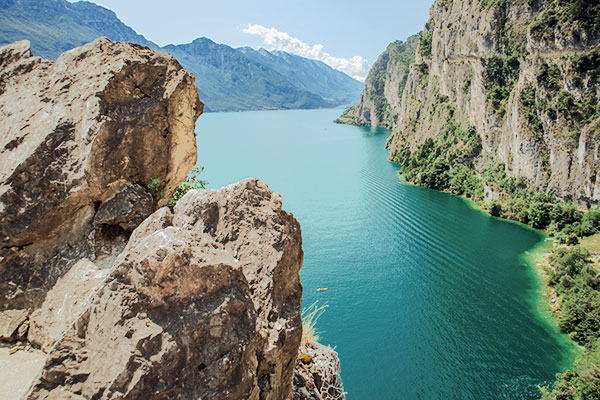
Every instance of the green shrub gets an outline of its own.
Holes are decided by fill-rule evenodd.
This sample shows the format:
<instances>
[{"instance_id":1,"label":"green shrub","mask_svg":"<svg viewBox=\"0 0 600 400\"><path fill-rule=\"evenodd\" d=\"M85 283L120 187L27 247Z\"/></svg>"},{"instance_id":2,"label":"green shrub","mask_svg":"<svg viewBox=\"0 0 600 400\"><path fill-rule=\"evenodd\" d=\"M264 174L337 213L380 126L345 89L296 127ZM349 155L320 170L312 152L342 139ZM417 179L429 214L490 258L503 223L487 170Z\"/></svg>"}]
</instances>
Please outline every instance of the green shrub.
<instances>
[{"instance_id":1,"label":"green shrub","mask_svg":"<svg viewBox=\"0 0 600 400\"><path fill-rule=\"evenodd\" d=\"M483 80L484 86L487 92L486 97L492 106L498 111L503 112L504 104L507 100L518 76L520 65L517 57L511 57L505 58L496 54L482 60L483 68Z\"/></svg>"},{"instance_id":2,"label":"green shrub","mask_svg":"<svg viewBox=\"0 0 600 400\"><path fill-rule=\"evenodd\" d=\"M594 50L592 51L579 53L570 57L569 74L573 76L574 83L580 86L584 83L584 80L589 80L590 85L595 85L600 84L600 50Z\"/></svg>"},{"instance_id":3,"label":"green shrub","mask_svg":"<svg viewBox=\"0 0 600 400\"><path fill-rule=\"evenodd\" d=\"M577 35L577 30L581 28L586 31L591 38L596 38L600 32L600 3L596 0L551 0L547 2L538 2L543 7L538 10L536 18L532 23L530 27L531 35L538 40L543 40L549 42L554 42L556 32L565 32ZM537 3L529 0L530 7Z\"/></svg>"},{"instance_id":4,"label":"green shrub","mask_svg":"<svg viewBox=\"0 0 600 400\"><path fill-rule=\"evenodd\" d=\"M552 92L558 91L562 85L562 74L560 68L555 64L548 65L548 64L544 62L540 66L537 73L536 78L539 84L543 87Z\"/></svg>"},{"instance_id":5,"label":"green shrub","mask_svg":"<svg viewBox=\"0 0 600 400\"><path fill-rule=\"evenodd\" d=\"M147 186L150 192L154 195L156 194L160 185L160 179L156 178L154 179L152 179L150 183Z\"/></svg>"},{"instance_id":6,"label":"green shrub","mask_svg":"<svg viewBox=\"0 0 600 400\"><path fill-rule=\"evenodd\" d=\"M472 84L472 79L470 78L468 78L463 82L462 89L464 93L468 93L470 91Z\"/></svg>"},{"instance_id":7,"label":"green shrub","mask_svg":"<svg viewBox=\"0 0 600 400\"><path fill-rule=\"evenodd\" d=\"M428 76L429 74L429 68L428 64L423 62L424 63L416 64L416 68L418 73L423 76Z\"/></svg>"},{"instance_id":8,"label":"green shrub","mask_svg":"<svg viewBox=\"0 0 600 400\"><path fill-rule=\"evenodd\" d=\"M422 57L431 57L432 53L432 46L433 32L426 32L421 34L419 42L419 53L420 53Z\"/></svg>"},{"instance_id":9,"label":"green shrub","mask_svg":"<svg viewBox=\"0 0 600 400\"><path fill-rule=\"evenodd\" d=\"M449 191L453 193L477 199L483 198L483 186L481 180L471 166L473 159L478 156L482 149L481 138L472 127L465 129L458 124L450 122L440 137L436 139L429 138L412 153L408 145L403 146L396 155L394 161L402 165L402 174L407 181L426 187Z\"/></svg>"},{"instance_id":10,"label":"green shrub","mask_svg":"<svg viewBox=\"0 0 600 400\"><path fill-rule=\"evenodd\" d=\"M494 199L489 203L487 208L490 215L497 217L501 217L502 215L502 206L500 202L498 200Z\"/></svg>"},{"instance_id":11,"label":"green shrub","mask_svg":"<svg viewBox=\"0 0 600 400\"><path fill-rule=\"evenodd\" d=\"M536 140L541 141L543 140L544 129L543 124L539 116L539 111L538 104L536 100L536 87L532 84L528 84L522 91L519 98L523 113L528 123L528 130Z\"/></svg>"},{"instance_id":12,"label":"green shrub","mask_svg":"<svg viewBox=\"0 0 600 400\"><path fill-rule=\"evenodd\" d=\"M574 340L583 345L593 343L600 335L600 293L598 289L600 278L598 273L589 260L590 255L587 250L579 246L569 248L557 248L551 257L550 283L555 289L561 300L562 313L559 319L559 325L562 330L570 335Z\"/></svg>"},{"instance_id":13,"label":"green shrub","mask_svg":"<svg viewBox=\"0 0 600 400\"><path fill-rule=\"evenodd\" d=\"M573 370L568 370L563 373L557 375L557 380L551 393L545 388L541 388L542 396L542 400L560 400L581 399L583 400L600 398L600 346L596 344L592 347L586 349Z\"/></svg>"},{"instance_id":14,"label":"green shrub","mask_svg":"<svg viewBox=\"0 0 600 400\"><path fill-rule=\"evenodd\" d=\"M174 207L179 200L189 191L195 189L204 189L208 183L200 178L200 174L204 171L204 165L198 165L192 169L192 170L185 181L176 188L167 206Z\"/></svg>"}]
</instances>

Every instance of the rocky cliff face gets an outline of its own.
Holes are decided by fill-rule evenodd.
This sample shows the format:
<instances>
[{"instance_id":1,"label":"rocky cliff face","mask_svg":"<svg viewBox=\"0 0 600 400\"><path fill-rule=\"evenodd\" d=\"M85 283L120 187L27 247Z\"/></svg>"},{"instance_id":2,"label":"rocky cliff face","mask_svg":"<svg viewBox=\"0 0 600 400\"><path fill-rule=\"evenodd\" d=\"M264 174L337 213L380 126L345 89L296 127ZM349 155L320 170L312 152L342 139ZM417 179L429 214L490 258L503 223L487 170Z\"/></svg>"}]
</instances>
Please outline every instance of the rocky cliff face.
<instances>
[{"instance_id":1,"label":"rocky cliff face","mask_svg":"<svg viewBox=\"0 0 600 400\"><path fill-rule=\"evenodd\" d=\"M250 179L220 190L191 191L172 210L163 207L145 220L133 233L126 247L108 271L99 269L87 260L73 267L33 316L29 336L49 352L42 373L27 394L30 399L53 398L67 394L87 398L163 399L172 398L240 399L285 399L290 393L294 366L301 337L300 309L302 292L299 277L302 259L300 226L292 215L281 210L281 198L260 181ZM67 317L59 316L59 308L70 299L87 299L76 311L71 307ZM81 290L81 276L90 284Z\"/></svg>"},{"instance_id":2,"label":"rocky cliff face","mask_svg":"<svg viewBox=\"0 0 600 400\"><path fill-rule=\"evenodd\" d=\"M172 209L162 206L196 162L194 127L202 108L192 78L173 57L138 46L101 39L62 55L54 64L31 55L27 42L19 42L0 49L0 234L0 346L19 342L45 351L44 365L30 384L25 398L172 399L284 399L289 398L301 334L301 288L299 274L303 258L300 226L293 216L281 209L281 198L260 181L252 179L218 190L191 191ZM151 181L160 182L153 191L147 187Z\"/></svg>"},{"instance_id":3,"label":"rocky cliff face","mask_svg":"<svg viewBox=\"0 0 600 400\"><path fill-rule=\"evenodd\" d=\"M405 144L413 148L427 139L441 137L449 123L456 123L465 129L474 128L482 140L482 151L474 166L479 170L491 163L504 163L507 174L526 178L532 186L542 191L552 191L563 199L572 198L589 205L597 204L600 199L600 109L598 105L600 66L600 7L596 2L545 0L496 1L486 0L437 0L431 9L431 16L420 39L415 62L411 67L401 101L393 106L399 109L389 144L392 160Z\"/></svg>"},{"instance_id":4,"label":"rocky cliff face","mask_svg":"<svg viewBox=\"0 0 600 400\"><path fill-rule=\"evenodd\" d=\"M33 310L39 306L46 293L77 260L86 257L100 264L107 263L121 250L130 231L155 210L156 204L146 185L156 178L161 182L154 196L161 206L196 163L194 123L202 111L193 76L186 72L173 57L151 51L140 46L110 42L105 38L64 54L54 63L32 56L27 42L18 42L0 50L0 221L0 312L12 309Z\"/></svg>"},{"instance_id":5,"label":"rocky cliff face","mask_svg":"<svg viewBox=\"0 0 600 400\"><path fill-rule=\"evenodd\" d=\"M359 102L345 112L336 122L348 124L376 126L391 129L397 122L400 112L401 98L407 81L410 65L415 61L415 53L418 42L418 35L408 37L406 42L398 41L391 43L374 64L365 82L365 86Z\"/></svg>"}]
</instances>

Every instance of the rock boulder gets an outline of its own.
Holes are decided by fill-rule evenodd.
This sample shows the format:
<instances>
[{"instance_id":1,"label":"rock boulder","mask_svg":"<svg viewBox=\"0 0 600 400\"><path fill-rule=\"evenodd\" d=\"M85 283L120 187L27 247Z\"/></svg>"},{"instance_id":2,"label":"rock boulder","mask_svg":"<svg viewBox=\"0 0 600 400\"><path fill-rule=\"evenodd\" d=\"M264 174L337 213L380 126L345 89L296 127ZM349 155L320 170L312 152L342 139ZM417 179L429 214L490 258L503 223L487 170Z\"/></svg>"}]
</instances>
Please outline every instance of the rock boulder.
<instances>
[{"instance_id":1,"label":"rock boulder","mask_svg":"<svg viewBox=\"0 0 600 400\"><path fill-rule=\"evenodd\" d=\"M29 393L29 398L36 399L64 396L105 399L113 398L130 399L286 399L290 394L294 368L301 336L301 289L299 274L303 258L300 226L293 216L281 209L281 198L260 181L249 179L219 190L192 191L179 201L173 212L166 208L158 210L137 228L100 289L93 294L89 306L51 349L42 374Z\"/></svg>"},{"instance_id":2,"label":"rock boulder","mask_svg":"<svg viewBox=\"0 0 600 400\"><path fill-rule=\"evenodd\" d=\"M218 190L189 191L174 208L162 207L196 162L194 124L202 109L192 77L172 57L138 46L101 39L66 53L53 63L32 56L26 41L0 48L0 265L0 345L19 340L21 350L30 345L47 353L43 366L22 389L28 399L247 399L284 400L290 398L294 371L301 335L301 288L299 274L303 259L301 229L294 217L281 209L281 198L260 181L251 178Z\"/></svg>"},{"instance_id":3,"label":"rock boulder","mask_svg":"<svg viewBox=\"0 0 600 400\"><path fill-rule=\"evenodd\" d=\"M19 42L0 48L0 195L0 313L4 319L22 318L16 310L25 310L27 314L41 305L47 292L79 260L87 258L99 265L108 266L124 246L131 230L156 209L155 198L161 206L196 163L195 122L203 109L194 84L194 77L185 71L173 57L134 44L116 43L103 38L65 53L54 63L31 55L28 41ZM153 197L146 186L156 178L160 183Z\"/></svg>"}]
</instances>

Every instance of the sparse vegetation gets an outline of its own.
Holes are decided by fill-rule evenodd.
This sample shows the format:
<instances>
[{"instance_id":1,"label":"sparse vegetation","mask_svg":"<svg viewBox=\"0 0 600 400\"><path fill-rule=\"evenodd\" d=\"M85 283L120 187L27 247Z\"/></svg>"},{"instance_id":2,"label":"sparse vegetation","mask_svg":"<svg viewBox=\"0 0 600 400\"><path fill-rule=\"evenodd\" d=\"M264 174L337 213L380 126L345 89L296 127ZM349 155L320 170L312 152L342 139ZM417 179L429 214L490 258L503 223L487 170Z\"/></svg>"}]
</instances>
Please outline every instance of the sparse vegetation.
<instances>
[{"instance_id":1,"label":"sparse vegetation","mask_svg":"<svg viewBox=\"0 0 600 400\"><path fill-rule=\"evenodd\" d=\"M517 56L508 57L504 57L497 55L493 55L489 57L481 60L484 68L483 74L484 82L484 86L487 92L486 97L488 101L496 111L503 115L505 104L508 99L513 88L519 73L520 63Z\"/></svg>"},{"instance_id":2,"label":"sparse vegetation","mask_svg":"<svg viewBox=\"0 0 600 400\"><path fill-rule=\"evenodd\" d=\"M465 93L469 93L469 92L471 89L472 84L472 80L470 77L466 79L465 80L462 85L462 91Z\"/></svg>"},{"instance_id":3,"label":"sparse vegetation","mask_svg":"<svg viewBox=\"0 0 600 400\"><path fill-rule=\"evenodd\" d=\"M498 8L502 8L502 9L506 7L506 0L483 0L482 2L482 6L485 8L493 7Z\"/></svg>"},{"instance_id":4,"label":"sparse vegetation","mask_svg":"<svg viewBox=\"0 0 600 400\"><path fill-rule=\"evenodd\" d=\"M433 32L425 32L427 33L423 33L420 35L419 48L419 53L420 53L422 57L431 57L432 53L432 48Z\"/></svg>"},{"instance_id":5,"label":"sparse vegetation","mask_svg":"<svg viewBox=\"0 0 600 400\"><path fill-rule=\"evenodd\" d=\"M302 311L302 336L301 345L317 343L319 341L320 337L319 333L316 328L316 324L321 315L323 314L328 306L327 305L319 306L317 301Z\"/></svg>"},{"instance_id":6,"label":"sparse vegetation","mask_svg":"<svg viewBox=\"0 0 600 400\"><path fill-rule=\"evenodd\" d=\"M540 12L530 28L532 36L538 40L553 42L557 32L562 32L574 34L576 38L579 37L578 30L581 29L585 31L592 37L596 37L600 32L600 4L595 0L551 0L547 2L536 2L532 0L528 0L529 6L538 8Z\"/></svg>"},{"instance_id":7,"label":"sparse vegetation","mask_svg":"<svg viewBox=\"0 0 600 400\"><path fill-rule=\"evenodd\" d=\"M152 194L153 195L155 195L157 192L160 185L160 179L156 178L154 179L152 179L150 183L147 186L147 187Z\"/></svg>"},{"instance_id":8,"label":"sparse vegetation","mask_svg":"<svg viewBox=\"0 0 600 400\"><path fill-rule=\"evenodd\" d=\"M425 78L428 77L429 73L429 67L427 63L422 63L418 64L415 64L416 70L421 76L421 77Z\"/></svg>"},{"instance_id":9,"label":"sparse vegetation","mask_svg":"<svg viewBox=\"0 0 600 400\"><path fill-rule=\"evenodd\" d=\"M556 92L561 88L562 84L562 74L560 68L555 64L548 64L544 62L540 66L537 73L536 79L539 84L546 89L551 92Z\"/></svg>"},{"instance_id":10,"label":"sparse vegetation","mask_svg":"<svg viewBox=\"0 0 600 400\"><path fill-rule=\"evenodd\" d=\"M537 101L536 96L537 92L535 86L532 84L528 84L523 90L520 95L520 102L523 113L527 121L529 131L535 139L541 142L543 138L544 129L543 124L539 116L539 106L540 102Z\"/></svg>"},{"instance_id":11,"label":"sparse vegetation","mask_svg":"<svg viewBox=\"0 0 600 400\"><path fill-rule=\"evenodd\" d=\"M179 200L189 191L195 189L204 189L208 183L200 178L200 174L204 171L204 165L197 165L190 173L185 181L177 187L170 200L167 205L169 207L174 207Z\"/></svg>"},{"instance_id":12,"label":"sparse vegetation","mask_svg":"<svg viewBox=\"0 0 600 400\"><path fill-rule=\"evenodd\" d=\"M373 95L372 100L375 106L375 112L377 120L380 123L386 120L391 117L391 109L389 104L387 100L384 96L380 95Z\"/></svg>"},{"instance_id":13,"label":"sparse vegetation","mask_svg":"<svg viewBox=\"0 0 600 400\"><path fill-rule=\"evenodd\" d=\"M594 51L579 53L570 57L569 73L573 78L573 82L578 86L591 86L600 84L600 50L594 50Z\"/></svg>"}]
</instances>

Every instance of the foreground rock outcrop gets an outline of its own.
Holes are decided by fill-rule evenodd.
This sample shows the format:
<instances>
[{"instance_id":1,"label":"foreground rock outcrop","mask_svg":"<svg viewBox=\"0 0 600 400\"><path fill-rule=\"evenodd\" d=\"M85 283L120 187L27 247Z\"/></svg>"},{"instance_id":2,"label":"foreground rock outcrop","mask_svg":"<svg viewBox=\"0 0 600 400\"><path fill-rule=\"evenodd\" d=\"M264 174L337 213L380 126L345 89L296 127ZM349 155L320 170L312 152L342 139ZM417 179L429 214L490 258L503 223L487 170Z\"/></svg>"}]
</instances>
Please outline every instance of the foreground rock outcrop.
<instances>
[{"instance_id":1,"label":"foreground rock outcrop","mask_svg":"<svg viewBox=\"0 0 600 400\"><path fill-rule=\"evenodd\" d=\"M47 354L37 377L29 384L26 399L286 399L290 396L301 337L301 288L299 274L303 259L300 226L293 216L281 209L281 198L259 180L249 179L218 190L189 191L173 208L163 207L177 185L184 180L196 161L194 125L202 110L193 79L172 57L134 45L100 40L63 54L54 64L32 56L25 41L0 49L0 231L0 346L20 343L13 349L39 348Z\"/></svg>"},{"instance_id":2,"label":"foreground rock outcrop","mask_svg":"<svg viewBox=\"0 0 600 400\"><path fill-rule=\"evenodd\" d=\"M0 49L0 197L0 314L2 319L25 322L27 315L40 306L47 292L79 260L85 258L107 267L124 246L132 229L156 209L154 198L162 205L196 163L195 122L203 108L194 85L194 77L186 72L173 57L138 46L100 39L64 54L54 63L31 55L28 42L18 42ZM161 182L153 195L146 186L155 178ZM18 333L18 329L2 334L5 340Z\"/></svg>"},{"instance_id":3,"label":"foreground rock outcrop","mask_svg":"<svg viewBox=\"0 0 600 400\"><path fill-rule=\"evenodd\" d=\"M303 258L300 226L291 214L281 210L281 198L260 181L249 179L219 190L192 191L179 201L173 212L168 208L159 209L134 231L129 242L108 273L87 293L88 302L67 327L60 318L45 318L46 330L60 332L60 335L41 335L47 339L41 346L50 349L41 375L27 397L37 399L71 395L85 398L166 399L174 398L231 399L285 399L290 393L294 367L301 336L301 289L299 274ZM60 293L49 297L70 297L68 285ZM55 308L52 301L42 307L42 315ZM73 267L76 283L81 268Z\"/></svg>"},{"instance_id":4,"label":"foreground rock outcrop","mask_svg":"<svg viewBox=\"0 0 600 400\"><path fill-rule=\"evenodd\" d=\"M299 350L299 359L296 365L292 400L344 400L346 394L344 390L340 374L340 363L338 355L336 351L328 346L324 346L316 342L302 343Z\"/></svg>"}]
</instances>

